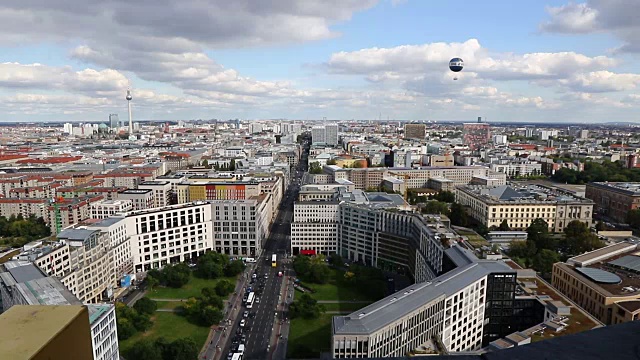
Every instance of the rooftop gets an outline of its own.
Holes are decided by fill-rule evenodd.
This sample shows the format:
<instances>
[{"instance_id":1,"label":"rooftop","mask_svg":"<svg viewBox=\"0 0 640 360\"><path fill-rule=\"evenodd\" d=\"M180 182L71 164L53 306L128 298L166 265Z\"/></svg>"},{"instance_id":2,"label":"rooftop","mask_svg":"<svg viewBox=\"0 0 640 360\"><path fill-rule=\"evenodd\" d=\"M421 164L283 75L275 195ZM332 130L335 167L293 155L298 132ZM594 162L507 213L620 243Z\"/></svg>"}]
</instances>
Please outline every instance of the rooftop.
<instances>
[{"instance_id":1,"label":"rooftop","mask_svg":"<svg viewBox=\"0 0 640 360\"><path fill-rule=\"evenodd\" d=\"M571 193L557 188L553 188L540 185L534 185L514 186L504 185L498 186L469 185L458 187L458 190L462 191L486 202L498 204L542 204L547 203L552 204L556 203L577 202L588 204L593 204L593 200L578 197Z\"/></svg>"},{"instance_id":2,"label":"rooftop","mask_svg":"<svg viewBox=\"0 0 640 360\"><path fill-rule=\"evenodd\" d=\"M82 305L72 306L68 305L60 306L38 306L16 305L0 315L0 352L4 360L30 359L35 358L39 351L43 348L64 329L78 318L85 317L87 312Z\"/></svg>"},{"instance_id":3,"label":"rooftop","mask_svg":"<svg viewBox=\"0 0 640 360\"><path fill-rule=\"evenodd\" d=\"M38 267L30 263L22 266L11 267L7 266L7 270L11 275L16 283L21 283L33 280L42 278L46 276Z\"/></svg>"},{"instance_id":4,"label":"rooftop","mask_svg":"<svg viewBox=\"0 0 640 360\"><path fill-rule=\"evenodd\" d=\"M617 190L626 194L636 196L640 196L640 183L618 182L596 182L594 183L589 183L587 186L606 188L613 190Z\"/></svg>"},{"instance_id":5,"label":"rooftop","mask_svg":"<svg viewBox=\"0 0 640 360\"><path fill-rule=\"evenodd\" d=\"M471 283L491 273L513 273L514 271L505 264L498 261L479 261L453 270L437 278L432 282L421 283L412 285L375 303L346 316L333 317L333 328L334 334L367 334L373 332L394 322L428 303L433 301L444 300L447 294L452 294L462 289Z\"/></svg>"}]
</instances>

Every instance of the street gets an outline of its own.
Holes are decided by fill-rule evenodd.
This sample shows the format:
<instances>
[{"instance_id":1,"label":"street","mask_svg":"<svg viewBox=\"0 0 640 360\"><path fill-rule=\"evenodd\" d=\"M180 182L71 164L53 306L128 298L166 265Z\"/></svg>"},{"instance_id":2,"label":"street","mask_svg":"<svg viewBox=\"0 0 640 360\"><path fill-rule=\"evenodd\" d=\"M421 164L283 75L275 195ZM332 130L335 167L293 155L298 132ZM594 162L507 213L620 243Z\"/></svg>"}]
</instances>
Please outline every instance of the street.
<instances>
[{"instance_id":1,"label":"street","mask_svg":"<svg viewBox=\"0 0 640 360\"><path fill-rule=\"evenodd\" d=\"M227 328L226 334L220 342L221 350L215 358L226 359L240 343L245 345L244 359L284 359L286 352L286 338L279 339L279 334L283 332L286 323L280 323L287 317L286 308L282 304L292 290L288 283L286 274L290 273L288 253L290 248L289 243L293 213L293 204L297 197L303 172L307 165L301 161L297 168L292 168L291 182L284 195L277 214L271 226L270 234L265 243L261 257L257 259L253 272L246 274L250 280L252 273L256 274L256 280L242 288L237 296L240 301L249 285L257 295L252 309L247 309L238 301L233 301L234 308L232 314L237 316L231 317L232 325ZM277 253L277 267L272 267L271 256ZM249 311L249 317L243 318L243 311ZM280 278L277 272L282 272L286 275ZM244 326L240 326L241 320L245 322ZM306 152L303 157L306 161Z\"/></svg>"}]
</instances>

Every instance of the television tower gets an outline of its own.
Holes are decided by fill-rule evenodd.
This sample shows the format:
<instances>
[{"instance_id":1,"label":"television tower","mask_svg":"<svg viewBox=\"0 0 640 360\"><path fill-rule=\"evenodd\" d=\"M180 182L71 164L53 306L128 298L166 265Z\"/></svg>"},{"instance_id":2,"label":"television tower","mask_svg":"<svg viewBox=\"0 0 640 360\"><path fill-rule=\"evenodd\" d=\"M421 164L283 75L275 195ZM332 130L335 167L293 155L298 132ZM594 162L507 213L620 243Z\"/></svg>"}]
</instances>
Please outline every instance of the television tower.
<instances>
[{"instance_id":1,"label":"television tower","mask_svg":"<svg viewBox=\"0 0 640 360\"><path fill-rule=\"evenodd\" d=\"M128 103L128 107L129 125L129 134L130 136L133 135L133 125L132 120L131 103L132 97L131 92L129 89L127 90L126 99Z\"/></svg>"}]
</instances>

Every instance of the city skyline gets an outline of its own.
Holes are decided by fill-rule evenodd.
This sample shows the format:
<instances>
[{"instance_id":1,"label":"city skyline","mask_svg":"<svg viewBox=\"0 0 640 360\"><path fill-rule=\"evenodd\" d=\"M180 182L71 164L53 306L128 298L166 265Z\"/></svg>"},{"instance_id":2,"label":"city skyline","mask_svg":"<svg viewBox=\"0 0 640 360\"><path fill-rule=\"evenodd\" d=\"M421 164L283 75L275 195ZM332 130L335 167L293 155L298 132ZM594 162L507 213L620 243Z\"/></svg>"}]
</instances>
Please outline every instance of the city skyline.
<instances>
[{"instance_id":1,"label":"city skyline","mask_svg":"<svg viewBox=\"0 0 640 360\"><path fill-rule=\"evenodd\" d=\"M495 122L554 122L579 123L634 122L640 100L640 68L634 60L638 58L640 27L633 21L640 8L635 2L594 0L583 3L563 1L491 1L455 7L446 2L432 3L407 0L319 1L224 2L220 1L135 4L127 2L13 1L0 4L0 17L4 24L0 46L0 121L107 121L110 113L126 117L126 89L132 85L134 121L138 119L277 118L302 119L408 119L450 121L482 117ZM455 82L447 64L452 57L464 58L465 67Z\"/></svg>"}]
</instances>

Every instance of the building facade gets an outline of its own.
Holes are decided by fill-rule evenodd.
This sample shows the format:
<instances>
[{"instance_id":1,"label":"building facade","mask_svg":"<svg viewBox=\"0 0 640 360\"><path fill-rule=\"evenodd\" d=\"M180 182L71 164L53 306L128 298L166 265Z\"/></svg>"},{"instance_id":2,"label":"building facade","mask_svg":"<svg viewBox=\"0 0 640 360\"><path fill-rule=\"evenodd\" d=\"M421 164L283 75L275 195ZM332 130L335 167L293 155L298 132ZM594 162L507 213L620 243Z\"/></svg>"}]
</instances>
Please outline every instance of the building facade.
<instances>
[{"instance_id":1,"label":"building facade","mask_svg":"<svg viewBox=\"0 0 640 360\"><path fill-rule=\"evenodd\" d=\"M421 140L425 138L426 134L426 125L424 124L405 124L404 127L404 138L407 139L417 139Z\"/></svg>"},{"instance_id":2,"label":"building facade","mask_svg":"<svg viewBox=\"0 0 640 360\"><path fill-rule=\"evenodd\" d=\"M189 261L213 248L213 237L211 204L204 202L194 202L194 203L174 205L162 208L152 208L128 213L126 217L126 231L130 239L134 269L136 273L160 268L167 264L172 264Z\"/></svg>"},{"instance_id":3,"label":"building facade","mask_svg":"<svg viewBox=\"0 0 640 360\"><path fill-rule=\"evenodd\" d=\"M562 232L569 222L577 220L591 226L594 204L591 200L578 197L559 189L533 185L527 187L515 188L508 186L489 187L483 186L472 185L458 187L456 193L456 201L466 207L470 216L488 228L493 226L498 227L505 219L512 230L526 230L535 219L541 218L548 223L550 232Z\"/></svg>"},{"instance_id":4,"label":"building facade","mask_svg":"<svg viewBox=\"0 0 640 360\"><path fill-rule=\"evenodd\" d=\"M640 208L640 183L632 183L596 182L586 184L585 196L595 202L596 210L617 222L623 223L627 223L627 215L630 210L634 210Z\"/></svg>"}]
</instances>

